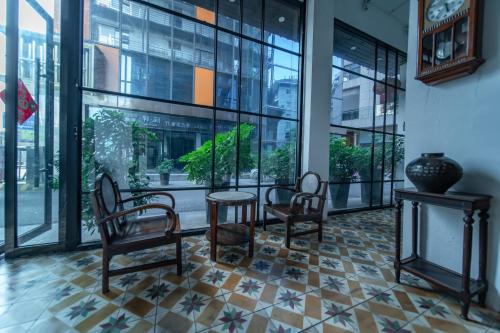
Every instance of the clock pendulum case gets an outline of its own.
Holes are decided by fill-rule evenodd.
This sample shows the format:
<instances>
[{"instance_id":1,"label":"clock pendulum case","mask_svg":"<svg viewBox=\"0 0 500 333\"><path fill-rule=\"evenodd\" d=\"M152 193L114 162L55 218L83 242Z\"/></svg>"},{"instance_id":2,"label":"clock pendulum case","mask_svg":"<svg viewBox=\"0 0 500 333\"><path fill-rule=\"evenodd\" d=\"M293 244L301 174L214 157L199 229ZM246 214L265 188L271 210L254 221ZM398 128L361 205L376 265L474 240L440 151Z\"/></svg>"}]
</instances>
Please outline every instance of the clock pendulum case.
<instances>
[{"instance_id":1,"label":"clock pendulum case","mask_svg":"<svg viewBox=\"0 0 500 333\"><path fill-rule=\"evenodd\" d=\"M447 81L473 73L484 61L481 57L482 11L483 0L419 0L419 22L418 26L419 32L419 49L416 79L431 85Z\"/></svg>"}]
</instances>

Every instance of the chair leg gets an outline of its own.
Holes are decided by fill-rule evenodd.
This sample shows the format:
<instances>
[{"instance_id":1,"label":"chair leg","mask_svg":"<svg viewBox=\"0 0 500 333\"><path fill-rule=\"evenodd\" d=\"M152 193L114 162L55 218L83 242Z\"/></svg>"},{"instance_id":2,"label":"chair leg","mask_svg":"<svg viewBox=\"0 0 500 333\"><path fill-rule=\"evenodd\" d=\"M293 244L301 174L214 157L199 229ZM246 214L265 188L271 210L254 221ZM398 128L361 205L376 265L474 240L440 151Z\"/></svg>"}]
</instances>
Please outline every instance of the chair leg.
<instances>
[{"instance_id":1,"label":"chair leg","mask_svg":"<svg viewBox=\"0 0 500 333\"><path fill-rule=\"evenodd\" d=\"M267 218L267 213L265 210L263 213L263 230L266 231L267 229L266 230Z\"/></svg>"},{"instance_id":2,"label":"chair leg","mask_svg":"<svg viewBox=\"0 0 500 333\"><path fill-rule=\"evenodd\" d=\"M290 222L286 222L286 232L285 236L286 248L290 249L290 241L291 237L292 225Z\"/></svg>"},{"instance_id":3,"label":"chair leg","mask_svg":"<svg viewBox=\"0 0 500 333\"><path fill-rule=\"evenodd\" d=\"M109 292L109 266L110 258L105 254L102 259L102 293L104 294Z\"/></svg>"},{"instance_id":4,"label":"chair leg","mask_svg":"<svg viewBox=\"0 0 500 333\"><path fill-rule=\"evenodd\" d=\"M323 223L322 219L321 219L317 221L318 225L318 241L321 242L322 242L323 236Z\"/></svg>"},{"instance_id":5,"label":"chair leg","mask_svg":"<svg viewBox=\"0 0 500 333\"><path fill-rule=\"evenodd\" d=\"M176 257L177 271L177 275L180 276L182 275L182 240L180 235L178 235L178 237L176 241Z\"/></svg>"}]
</instances>

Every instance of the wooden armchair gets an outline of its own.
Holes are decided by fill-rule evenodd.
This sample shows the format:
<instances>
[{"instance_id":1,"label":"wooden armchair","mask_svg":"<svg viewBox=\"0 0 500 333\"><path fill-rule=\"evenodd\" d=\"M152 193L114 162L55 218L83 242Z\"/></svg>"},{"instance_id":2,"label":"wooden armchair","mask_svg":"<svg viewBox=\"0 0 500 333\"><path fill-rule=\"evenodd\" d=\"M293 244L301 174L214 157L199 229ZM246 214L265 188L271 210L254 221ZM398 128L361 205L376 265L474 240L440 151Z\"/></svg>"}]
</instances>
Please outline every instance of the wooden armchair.
<instances>
[{"instance_id":1,"label":"wooden armchair","mask_svg":"<svg viewBox=\"0 0 500 333\"><path fill-rule=\"evenodd\" d=\"M98 176L95 182L95 188L92 194L92 204L103 247L102 272L102 289L103 293L109 292L109 277L158 267L175 263L177 267L177 275L182 275L182 264L181 239L179 217L174 211L175 205L175 198L167 192L153 192L122 200L118 185L108 174L104 173ZM176 259L166 260L113 270L108 269L112 256L166 245L176 243ZM137 206L130 209L124 209L124 203L153 196L164 196L171 200L171 206L155 203ZM133 218L133 214L153 209L164 210L161 215Z\"/></svg>"},{"instance_id":2,"label":"wooden armchair","mask_svg":"<svg viewBox=\"0 0 500 333\"><path fill-rule=\"evenodd\" d=\"M265 197L266 203L264 204L263 227L265 231L268 223L267 218L268 213L274 216L286 224L286 247L290 249L290 238L294 237L317 232L318 234L318 241L322 241L322 231L323 211L325 203L328 183L321 180L319 175L313 172L306 172L303 176L298 178L294 188L277 185L270 187L266 192ZM270 198L271 191L290 191L293 195L289 203L273 203ZM312 221L318 224L319 228L292 233L293 224L297 222L305 222Z\"/></svg>"}]
</instances>

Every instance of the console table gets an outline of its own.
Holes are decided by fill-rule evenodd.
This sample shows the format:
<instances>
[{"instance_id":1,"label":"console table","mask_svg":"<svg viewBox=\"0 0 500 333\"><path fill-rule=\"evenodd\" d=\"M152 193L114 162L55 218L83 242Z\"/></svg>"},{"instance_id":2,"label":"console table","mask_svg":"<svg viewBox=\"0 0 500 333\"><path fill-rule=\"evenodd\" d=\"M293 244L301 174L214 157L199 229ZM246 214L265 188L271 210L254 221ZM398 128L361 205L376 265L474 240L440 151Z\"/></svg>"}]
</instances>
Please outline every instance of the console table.
<instances>
[{"instance_id":1,"label":"console table","mask_svg":"<svg viewBox=\"0 0 500 333\"><path fill-rule=\"evenodd\" d=\"M210 259L216 262L217 244L224 245L240 245L248 242L248 256L253 257L254 239L254 233L256 213L256 206L257 198L255 194L246 192L230 191L225 191L221 192L215 192L205 196L210 208L210 228L206 233L206 237L210 242ZM241 223L227 223L218 225L218 206L232 206L237 207L241 206L242 213L241 219ZM250 222L247 226L247 206L250 205Z\"/></svg>"},{"instance_id":2,"label":"console table","mask_svg":"<svg viewBox=\"0 0 500 333\"><path fill-rule=\"evenodd\" d=\"M461 317L467 319L471 298L477 294L480 306L485 306L485 302L488 285L486 274L487 252L487 222L491 196L486 195L451 192L443 194L420 192L410 187L409 189L395 189L396 211L395 215L396 229L395 233L396 241L394 265L397 283L400 283L400 274L402 269L426 280L452 294L460 300L461 308ZM418 236L418 217L420 204L426 204L460 210L464 213L462 268L461 274L437 265L420 257L417 250ZM412 253L408 258L402 259L400 251L401 243L401 212L404 200L411 201L412 205ZM477 210L479 214L479 278L475 280L470 278L473 225L474 221L473 216Z\"/></svg>"}]
</instances>

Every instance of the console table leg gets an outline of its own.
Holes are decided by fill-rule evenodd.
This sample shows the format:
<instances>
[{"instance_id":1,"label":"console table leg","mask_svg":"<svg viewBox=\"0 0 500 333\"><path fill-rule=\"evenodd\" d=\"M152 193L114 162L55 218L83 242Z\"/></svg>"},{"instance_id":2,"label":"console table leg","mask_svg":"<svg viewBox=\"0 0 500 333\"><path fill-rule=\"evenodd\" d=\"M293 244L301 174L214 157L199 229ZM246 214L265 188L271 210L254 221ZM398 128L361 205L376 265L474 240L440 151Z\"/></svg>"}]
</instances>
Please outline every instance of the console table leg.
<instances>
[{"instance_id":1,"label":"console table leg","mask_svg":"<svg viewBox=\"0 0 500 333\"><path fill-rule=\"evenodd\" d=\"M489 216L487 208L485 209L480 211L479 216L480 220L479 231L479 282L483 283L486 287L485 290L478 295L479 305L485 308L486 302L486 295L488 287L487 276L486 277L487 269L487 238L488 220Z\"/></svg>"},{"instance_id":2,"label":"console table leg","mask_svg":"<svg viewBox=\"0 0 500 333\"><path fill-rule=\"evenodd\" d=\"M470 274L471 260L472 238L472 225L474 221L473 216L474 211L470 210L465 210L464 224L463 247L462 277L461 306L461 318L467 319L469 309L470 301Z\"/></svg>"},{"instance_id":3,"label":"console table leg","mask_svg":"<svg viewBox=\"0 0 500 333\"><path fill-rule=\"evenodd\" d=\"M418 224L419 216L418 218L419 206L419 202L413 201L412 202L412 257L417 257L418 255Z\"/></svg>"},{"instance_id":4,"label":"console table leg","mask_svg":"<svg viewBox=\"0 0 500 333\"><path fill-rule=\"evenodd\" d=\"M394 264L395 272L395 279L397 283L400 283L400 271L401 273L400 264L401 256L400 252L401 234L401 212L403 204L403 200L396 200L395 225L395 260Z\"/></svg>"}]
</instances>

